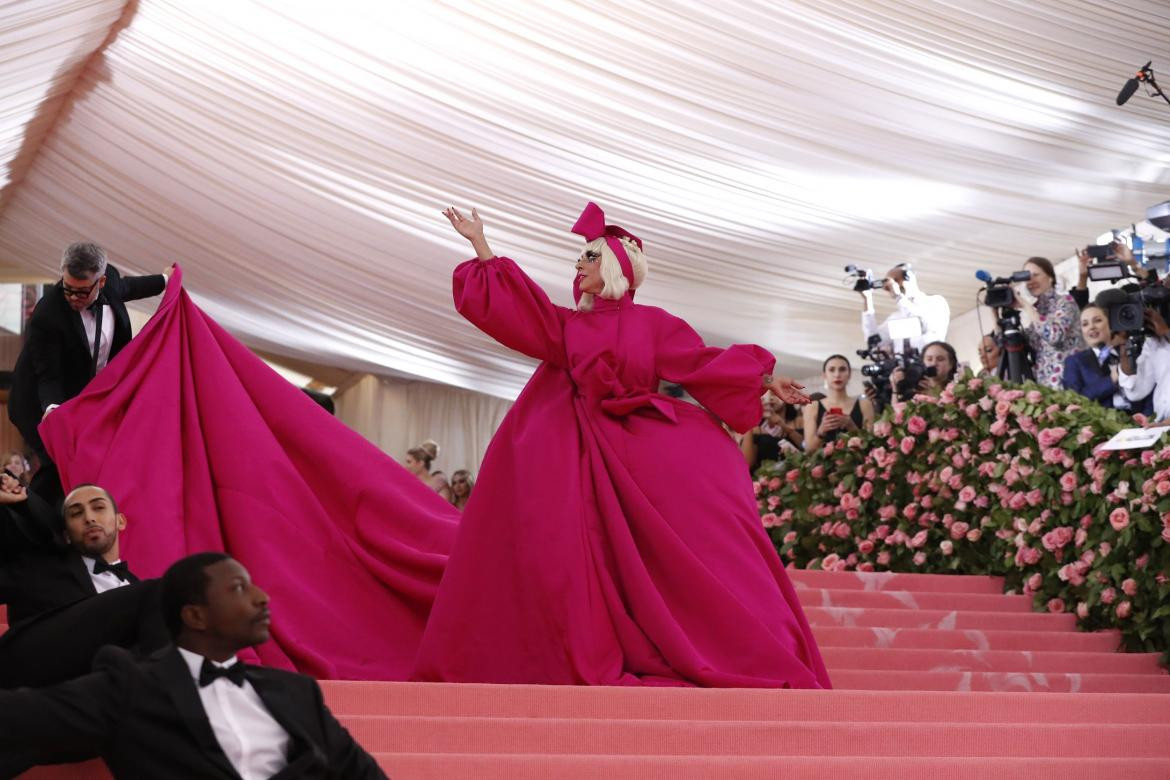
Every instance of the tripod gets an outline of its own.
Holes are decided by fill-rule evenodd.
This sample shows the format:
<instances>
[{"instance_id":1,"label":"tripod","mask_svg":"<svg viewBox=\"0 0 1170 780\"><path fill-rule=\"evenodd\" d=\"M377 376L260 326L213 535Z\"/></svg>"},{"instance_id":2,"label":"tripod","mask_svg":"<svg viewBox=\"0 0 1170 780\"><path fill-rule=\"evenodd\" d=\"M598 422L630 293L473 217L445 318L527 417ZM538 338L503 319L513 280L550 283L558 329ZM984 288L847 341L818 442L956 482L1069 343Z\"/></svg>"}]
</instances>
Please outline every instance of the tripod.
<instances>
[{"instance_id":1,"label":"tripod","mask_svg":"<svg viewBox=\"0 0 1170 780\"><path fill-rule=\"evenodd\" d=\"M997 373L1000 379L1017 384L1035 379L1033 369L1034 357L1020 323L1019 312L1013 308L1004 307L997 310L998 324L1001 335L999 340L1002 351Z\"/></svg>"}]
</instances>

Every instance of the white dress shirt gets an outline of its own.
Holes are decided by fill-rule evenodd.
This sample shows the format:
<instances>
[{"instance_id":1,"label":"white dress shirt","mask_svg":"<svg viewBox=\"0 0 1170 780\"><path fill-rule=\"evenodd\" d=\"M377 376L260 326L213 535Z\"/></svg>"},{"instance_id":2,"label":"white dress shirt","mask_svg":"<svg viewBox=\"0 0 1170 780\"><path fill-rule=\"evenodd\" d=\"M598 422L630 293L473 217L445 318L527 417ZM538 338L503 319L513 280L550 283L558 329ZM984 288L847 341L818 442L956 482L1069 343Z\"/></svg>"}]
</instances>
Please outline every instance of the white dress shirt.
<instances>
[{"instance_id":1,"label":"white dress shirt","mask_svg":"<svg viewBox=\"0 0 1170 780\"><path fill-rule=\"evenodd\" d=\"M111 345L114 332L114 315L112 309L109 305L102 305L102 332L98 350L97 372L99 372L108 364ZM96 323L96 312L87 308L82 310L80 314L87 338L87 354L92 357Z\"/></svg>"},{"instance_id":2,"label":"white dress shirt","mask_svg":"<svg viewBox=\"0 0 1170 780\"><path fill-rule=\"evenodd\" d=\"M909 318L918 318L922 333L909 339L911 347L921 351L927 344L936 341L945 341L950 319L949 305L942 295L927 295L919 293L915 296L900 295L896 297L897 313L891 315L878 326L873 310L862 312L862 330L867 338L874 334L880 335L883 344L890 344L889 325L890 320ZM901 343L894 345L898 352L901 348Z\"/></svg>"},{"instance_id":3,"label":"white dress shirt","mask_svg":"<svg viewBox=\"0 0 1170 780\"><path fill-rule=\"evenodd\" d=\"M97 593L101 593L121 587L130 584L128 581L122 579L112 572L108 571L104 571L98 574L94 573L96 561L93 557L81 556ZM113 563L119 563L120 559L112 562Z\"/></svg>"},{"instance_id":4,"label":"white dress shirt","mask_svg":"<svg viewBox=\"0 0 1170 780\"><path fill-rule=\"evenodd\" d=\"M1152 391L1155 419L1164 419L1170 417L1170 345L1153 335L1146 338L1141 354L1136 359L1136 373L1131 375L1120 372L1119 384L1128 399L1132 402L1140 401Z\"/></svg>"},{"instance_id":5,"label":"white dress shirt","mask_svg":"<svg viewBox=\"0 0 1170 780\"><path fill-rule=\"evenodd\" d=\"M243 780L267 780L286 766L290 738L284 728L274 719L253 687L246 679L241 687L225 678L219 678L204 687L199 687L199 679L204 657L183 648L178 649L190 671L214 734L222 750ZM211 663L226 668L240 662L234 657L225 663Z\"/></svg>"}]
</instances>

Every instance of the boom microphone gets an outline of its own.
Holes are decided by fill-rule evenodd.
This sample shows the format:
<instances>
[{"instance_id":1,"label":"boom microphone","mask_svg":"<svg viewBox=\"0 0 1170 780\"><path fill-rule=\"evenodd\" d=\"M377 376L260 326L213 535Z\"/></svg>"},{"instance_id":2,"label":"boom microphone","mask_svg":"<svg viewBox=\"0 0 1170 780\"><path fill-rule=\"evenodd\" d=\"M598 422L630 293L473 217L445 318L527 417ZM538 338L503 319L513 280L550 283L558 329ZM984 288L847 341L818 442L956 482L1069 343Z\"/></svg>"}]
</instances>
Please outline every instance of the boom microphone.
<instances>
[{"instance_id":1,"label":"boom microphone","mask_svg":"<svg viewBox=\"0 0 1170 780\"><path fill-rule=\"evenodd\" d=\"M1139 84L1149 78L1149 70L1152 64L1152 60L1140 69L1136 76L1126 81L1116 99L1117 106L1123 106L1133 95L1137 91Z\"/></svg>"}]
</instances>

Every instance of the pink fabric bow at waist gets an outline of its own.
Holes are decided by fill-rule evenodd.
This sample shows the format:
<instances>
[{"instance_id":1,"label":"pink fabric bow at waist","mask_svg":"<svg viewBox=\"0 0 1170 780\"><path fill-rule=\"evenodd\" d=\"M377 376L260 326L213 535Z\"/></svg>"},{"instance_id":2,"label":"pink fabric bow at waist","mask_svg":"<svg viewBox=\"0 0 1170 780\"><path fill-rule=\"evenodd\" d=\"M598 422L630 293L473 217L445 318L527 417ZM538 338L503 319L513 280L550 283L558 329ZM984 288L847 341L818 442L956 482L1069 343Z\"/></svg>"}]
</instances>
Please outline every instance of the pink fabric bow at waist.
<instances>
[{"instance_id":1,"label":"pink fabric bow at waist","mask_svg":"<svg viewBox=\"0 0 1170 780\"><path fill-rule=\"evenodd\" d=\"M644 392L617 397L612 397L601 400L600 406L607 414L620 417L629 415L644 409L656 410L673 423L677 423L677 416L674 406L674 402L669 398L657 393Z\"/></svg>"}]
</instances>

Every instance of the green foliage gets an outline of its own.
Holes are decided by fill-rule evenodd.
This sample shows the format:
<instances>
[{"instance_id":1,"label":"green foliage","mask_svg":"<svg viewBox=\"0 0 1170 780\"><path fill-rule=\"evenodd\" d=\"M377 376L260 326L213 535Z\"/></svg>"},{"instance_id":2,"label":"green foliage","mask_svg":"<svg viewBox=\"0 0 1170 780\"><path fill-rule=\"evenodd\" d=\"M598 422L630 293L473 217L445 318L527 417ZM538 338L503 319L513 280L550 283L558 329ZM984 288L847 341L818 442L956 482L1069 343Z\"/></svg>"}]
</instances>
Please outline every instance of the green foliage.
<instances>
[{"instance_id":1,"label":"green foliage","mask_svg":"<svg viewBox=\"0 0 1170 780\"><path fill-rule=\"evenodd\" d=\"M781 464L766 464L757 475L756 486L763 520L783 560L798 567L844 570L987 574L1005 577L1007 590L1033 595L1038 609L1075 612L1083 629L1118 628L1128 649L1167 652L1170 640L1170 447L1118 454L1093 450L1134 420L1066 391L1055 391L1035 385L1008 386L967 377L948 388L939 399L920 396L910 403L893 405L875 424L874 431L843 439L814 454L792 454Z\"/></svg>"}]
</instances>

